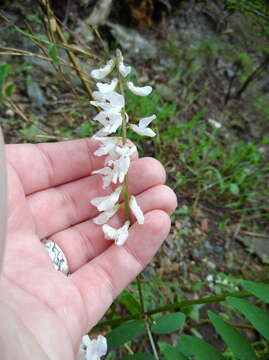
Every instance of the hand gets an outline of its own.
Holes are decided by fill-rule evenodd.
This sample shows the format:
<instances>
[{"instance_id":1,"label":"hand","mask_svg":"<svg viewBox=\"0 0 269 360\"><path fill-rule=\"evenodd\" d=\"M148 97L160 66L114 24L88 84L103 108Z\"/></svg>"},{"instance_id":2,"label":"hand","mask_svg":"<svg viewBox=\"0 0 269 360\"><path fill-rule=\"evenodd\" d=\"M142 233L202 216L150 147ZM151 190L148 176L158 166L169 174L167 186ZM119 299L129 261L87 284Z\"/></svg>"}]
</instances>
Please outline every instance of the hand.
<instances>
[{"instance_id":1,"label":"hand","mask_svg":"<svg viewBox=\"0 0 269 360\"><path fill-rule=\"evenodd\" d=\"M145 214L145 225L134 223L130 229L129 238L124 246L118 247L112 242L104 239L101 226L95 225L92 220L97 214L97 209L90 204L91 199L112 192L102 188L102 180L100 175L90 175L93 170L103 167L104 157L100 158L93 155L98 146L97 142L90 139L85 139L58 143L6 145L6 154L8 165L8 222L4 261L0 282L0 313L6 317L4 330L0 327L0 339L3 331L7 337L9 332L13 342L8 346L19 349L20 359L73 359L83 335L95 325L109 307L113 300L148 263L168 234L170 227L169 215L176 207L176 196L165 184L165 171L159 162L151 158L133 159L129 172L129 193L136 194L138 202ZM45 238L52 239L61 247L69 263L70 273L68 277L55 269L40 240ZM123 213L119 213L108 223L118 228L124 221ZM11 319L16 325L10 328Z\"/></svg>"}]
</instances>

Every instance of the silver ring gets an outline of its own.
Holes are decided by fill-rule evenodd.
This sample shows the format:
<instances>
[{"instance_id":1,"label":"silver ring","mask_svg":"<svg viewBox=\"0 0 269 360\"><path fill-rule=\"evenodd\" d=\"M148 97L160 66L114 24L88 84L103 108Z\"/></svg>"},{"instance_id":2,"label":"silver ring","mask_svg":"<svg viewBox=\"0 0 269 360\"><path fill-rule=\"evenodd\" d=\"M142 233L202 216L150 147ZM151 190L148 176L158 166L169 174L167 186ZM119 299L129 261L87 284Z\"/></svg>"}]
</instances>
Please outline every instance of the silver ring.
<instances>
[{"instance_id":1,"label":"silver ring","mask_svg":"<svg viewBox=\"0 0 269 360\"><path fill-rule=\"evenodd\" d=\"M67 260L62 250L61 249L54 241L45 239L46 240L42 240L42 243L51 259L55 269L59 271L60 271L66 275L68 275L69 271L69 268Z\"/></svg>"}]
</instances>

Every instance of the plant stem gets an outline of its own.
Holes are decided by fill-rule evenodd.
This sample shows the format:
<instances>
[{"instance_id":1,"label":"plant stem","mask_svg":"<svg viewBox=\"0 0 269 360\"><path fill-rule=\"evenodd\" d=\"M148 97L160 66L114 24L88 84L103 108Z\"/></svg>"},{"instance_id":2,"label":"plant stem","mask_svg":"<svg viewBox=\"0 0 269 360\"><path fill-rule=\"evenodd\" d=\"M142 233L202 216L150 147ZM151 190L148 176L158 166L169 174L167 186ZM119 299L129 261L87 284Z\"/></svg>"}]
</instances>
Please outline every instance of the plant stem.
<instances>
[{"instance_id":1,"label":"plant stem","mask_svg":"<svg viewBox=\"0 0 269 360\"><path fill-rule=\"evenodd\" d=\"M252 294L246 291L238 291L236 292L232 292L222 295L205 297L200 299L183 301L169 305L161 307L148 311L143 314L139 313L134 315L127 316L114 319L101 322L95 326L100 329L100 327L114 325L118 325L128 320L136 319L140 319L144 316L149 316L158 313L168 311L172 311L176 309L181 309L185 307L197 304L201 304L216 303L220 302L225 301L226 297L230 296L233 297L241 298L253 296Z\"/></svg>"},{"instance_id":2,"label":"plant stem","mask_svg":"<svg viewBox=\"0 0 269 360\"><path fill-rule=\"evenodd\" d=\"M128 172L125 176L124 181L124 190L123 188L124 196L124 205L125 215L125 219L127 222L130 218L129 209L129 199L128 180ZM127 125L125 113L125 107L124 107L121 112L122 118L122 137L123 145L125 145L127 141ZM119 83L120 91L121 95L125 96L123 81L122 76L118 70Z\"/></svg>"},{"instance_id":3,"label":"plant stem","mask_svg":"<svg viewBox=\"0 0 269 360\"><path fill-rule=\"evenodd\" d=\"M144 323L145 321L145 325L149 339L153 352L154 356L156 360L159 360L159 356L157 351L155 343L151 332L149 324L146 317L145 316Z\"/></svg>"},{"instance_id":4,"label":"plant stem","mask_svg":"<svg viewBox=\"0 0 269 360\"><path fill-rule=\"evenodd\" d=\"M142 286L141 280L141 276L139 274L136 279L138 288L140 303L145 326L148 336L152 349L154 356L156 360L159 360L159 356L156 347L151 331L147 315L145 315L145 311Z\"/></svg>"},{"instance_id":5,"label":"plant stem","mask_svg":"<svg viewBox=\"0 0 269 360\"><path fill-rule=\"evenodd\" d=\"M47 0L37 0L42 10L49 20L52 19L55 21L55 31L58 37L63 45L66 46L66 52L70 60L74 67L74 69L80 79L82 85L84 89L88 95L91 100L92 96L92 91L85 78L83 74L83 72L75 55L72 50L68 47L68 43L59 25L58 24L53 12L49 6L49 4Z\"/></svg>"}]
</instances>

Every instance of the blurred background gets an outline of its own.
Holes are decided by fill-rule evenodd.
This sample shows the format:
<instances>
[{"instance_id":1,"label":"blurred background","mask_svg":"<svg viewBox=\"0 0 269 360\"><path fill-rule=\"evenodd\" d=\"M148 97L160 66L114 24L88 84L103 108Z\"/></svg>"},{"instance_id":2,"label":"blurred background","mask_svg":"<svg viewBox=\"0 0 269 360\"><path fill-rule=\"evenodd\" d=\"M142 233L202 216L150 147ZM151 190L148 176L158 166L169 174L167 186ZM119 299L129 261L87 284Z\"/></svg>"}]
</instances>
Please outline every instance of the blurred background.
<instances>
[{"instance_id":1,"label":"blurred background","mask_svg":"<svg viewBox=\"0 0 269 360\"><path fill-rule=\"evenodd\" d=\"M183 299L195 299L237 290L241 279L268 282L269 246L268 220L269 209L269 6L266 0L188 0L52 0L49 5L46 0L1 1L0 12L0 121L7 143L55 141L91 136L99 127L91 120L96 111L88 104L95 85L89 76L90 72L115 54L116 47L121 49L126 63L133 67L132 76L136 84L153 86L154 90L151 96L144 98L128 95L127 111L134 119L156 113L157 118L152 127L158 134L153 140L131 135L131 139L137 143L141 155L152 156L160 160L167 170L167 182L177 194L179 205L172 219L172 230L165 244L143 274L145 303L148 308L170 304ZM223 350L223 345L205 318L205 306L197 305L188 307L188 330L203 337L206 341ZM116 314L128 312L125 292L107 315L108 320ZM229 310L216 303L213 308L231 317ZM136 294L136 284L129 288L130 293ZM256 332L248 334L258 341ZM269 348L263 344L262 349Z\"/></svg>"}]
</instances>

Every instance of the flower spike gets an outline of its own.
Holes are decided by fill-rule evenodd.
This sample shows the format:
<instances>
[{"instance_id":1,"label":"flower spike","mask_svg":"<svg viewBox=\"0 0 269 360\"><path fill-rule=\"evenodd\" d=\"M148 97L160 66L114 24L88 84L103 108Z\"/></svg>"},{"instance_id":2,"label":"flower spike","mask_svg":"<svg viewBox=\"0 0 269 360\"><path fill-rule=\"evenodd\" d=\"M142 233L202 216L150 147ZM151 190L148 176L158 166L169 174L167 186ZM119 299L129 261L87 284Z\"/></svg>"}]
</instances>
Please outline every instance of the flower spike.
<instances>
[{"instance_id":1,"label":"flower spike","mask_svg":"<svg viewBox=\"0 0 269 360\"><path fill-rule=\"evenodd\" d=\"M139 96L148 96L152 90L151 86L136 87L132 82L127 82L125 79L131 71L131 67L124 64L124 59L119 49L114 60L110 60L103 68L91 71L91 76L98 80L102 80L113 71L114 67L117 72L117 77L113 78L110 82L97 82L98 91L93 91L93 100L89 102L94 106L98 108L99 112L93 119L103 126L94 136L94 139L100 142L100 145L94 153L97 156L105 156L103 168L93 171L92 174L97 174L102 175L103 185L104 189L113 184L123 184L119 186L109 195L95 198L91 200L91 204L97 208L100 214L95 217L93 221L97 224L102 226L105 238L114 240L116 245L121 246L128 240L128 232L130 224L129 217L130 210L136 218L139 224L144 224L144 215L134 196L129 197L128 188L128 173L131 163L131 156L136 150L136 146L128 144L126 139L127 125L139 135L152 137L156 135L154 131L147 126L157 117L154 115L140 119L138 125L134 124L129 124L129 116L126 112L125 108L124 87ZM121 191L124 195L125 224L116 229L107 224L110 218L117 212L120 207L119 200ZM118 137L114 138L108 136L118 131L121 126L123 138ZM119 83L121 93L115 92Z\"/></svg>"}]
</instances>

